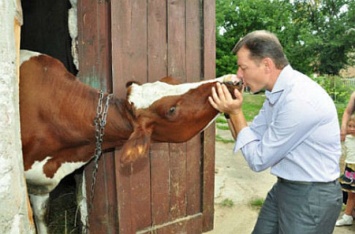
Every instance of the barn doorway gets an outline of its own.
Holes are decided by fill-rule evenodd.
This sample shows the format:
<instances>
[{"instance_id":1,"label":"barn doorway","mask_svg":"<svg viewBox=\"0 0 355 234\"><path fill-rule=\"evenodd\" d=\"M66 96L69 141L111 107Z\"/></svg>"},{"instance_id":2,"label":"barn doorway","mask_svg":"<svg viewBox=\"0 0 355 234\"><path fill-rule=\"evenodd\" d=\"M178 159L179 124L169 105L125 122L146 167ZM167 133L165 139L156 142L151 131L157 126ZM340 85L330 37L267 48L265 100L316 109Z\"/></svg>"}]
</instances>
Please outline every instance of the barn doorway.
<instances>
[{"instance_id":1,"label":"barn doorway","mask_svg":"<svg viewBox=\"0 0 355 234\"><path fill-rule=\"evenodd\" d=\"M63 0L59 1L53 0L34 0L30 1L22 0L21 2L23 10L23 19L24 23L21 29L21 49L26 49L48 54L60 60L70 72L76 75L78 71L73 62L72 47L72 39L69 33L68 20L68 12L72 7L72 6L69 0Z\"/></svg>"},{"instance_id":2,"label":"barn doorway","mask_svg":"<svg viewBox=\"0 0 355 234\"><path fill-rule=\"evenodd\" d=\"M24 23L21 29L21 43L20 48L39 52L50 55L60 60L71 73L75 75L78 73L78 69L74 62L72 43L73 41L69 31L68 20L69 10L74 8L69 0L34 0L30 1L22 0L23 18ZM76 198L75 194L76 189L75 176L82 173L82 169L64 178L56 189L51 192L50 197L48 220L49 229L49 233L81 233L79 225L75 225L76 221L75 215L77 212Z\"/></svg>"},{"instance_id":3,"label":"barn doorway","mask_svg":"<svg viewBox=\"0 0 355 234\"><path fill-rule=\"evenodd\" d=\"M22 48L36 50L53 56L61 60L69 70L81 80L92 86L114 94L120 98L126 97L126 81L152 82L169 75L177 78L182 82L191 82L215 78L215 0L133 0L98 1L79 0L77 9L78 29L78 46L79 70L75 66L75 59L71 52L71 39L62 27L67 24L67 12L72 4L67 0L39 0L27 1L23 0L24 24L22 31ZM126 170L121 169L118 150L104 154L100 159L92 205L94 206L88 217L91 233L201 233L213 229L215 128L212 124L209 128L186 143L172 144L165 143L153 144L148 157L144 159L143 166L134 165ZM90 199L92 176L95 165L91 163L85 167L86 191ZM44 21L61 21L61 26L55 25ZM43 34L52 34L43 39L37 39ZM61 30L61 35L53 36ZM61 17L51 16L60 13ZM66 185L72 182L64 181Z\"/></svg>"}]
</instances>

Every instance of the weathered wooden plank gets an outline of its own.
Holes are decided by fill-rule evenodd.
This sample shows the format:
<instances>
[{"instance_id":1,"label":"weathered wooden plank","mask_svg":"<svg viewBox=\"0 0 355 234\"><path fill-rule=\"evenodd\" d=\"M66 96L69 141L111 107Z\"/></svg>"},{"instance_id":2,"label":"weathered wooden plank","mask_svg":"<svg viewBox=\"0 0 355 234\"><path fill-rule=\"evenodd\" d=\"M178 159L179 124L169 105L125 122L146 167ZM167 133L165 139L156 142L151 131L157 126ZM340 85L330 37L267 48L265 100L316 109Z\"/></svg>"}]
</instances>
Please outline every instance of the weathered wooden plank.
<instances>
[{"instance_id":1,"label":"weathered wooden plank","mask_svg":"<svg viewBox=\"0 0 355 234\"><path fill-rule=\"evenodd\" d=\"M200 11L201 5L201 0L190 0L186 2L186 72L187 82L192 82L199 81L203 78L201 72L201 44L202 40L201 19Z\"/></svg>"},{"instance_id":2,"label":"weathered wooden plank","mask_svg":"<svg viewBox=\"0 0 355 234\"><path fill-rule=\"evenodd\" d=\"M132 5L130 0L111 1L111 27L112 49L112 59L113 81L113 90L116 95L123 98L126 94L126 90L124 84L132 78L132 62L131 57L132 53L131 49L132 29L132 19L131 15L133 10ZM119 150L114 154L117 161L116 174L116 185L117 199L116 203L119 220L119 233L133 233L136 231L135 215L135 207L133 207L133 196L131 186L131 175L134 167L128 166L122 168L120 167Z\"/></svg>"},{"instance_id":3,"label":"weathered wooden plank","mask_svg":"<svg viewBox=\"0 0 355 234\"><path fill-rule=\"evenodd\" d=\"M118 226L118 222L117 215L116 211L112 205L116 200L116 193L114 187L115 176L113 171L114 167L111 166L114 165L113 153L106 153L102 155L98 165L98 170L95 179L94 192L93 201L92 198L92 194L91 190L93 181L92 175L94 167L94 163L89 164L85 171L87 191L88 207L92 209L89 210L89 231L92 233L117 233Z\"/></svg>"},{"instance_id":4,"label":"weathered wooden plank","mask_svg":"<svg viewBox=\"0 0 355 234\"><path fill-rule=\"evenodd\" d=\"M168 17L167 22L168 30L167 34L168 38L168 74L180 79L180 82L186 82L186 51L185 42L186 37L185 24L186 17L185 12L185 0L167 0Z\"/></svg>"},{"instance_id":5,"label":"weathered wooden plank","mask_svg":"<svg viewBox=\"0 0 355 234\"><path fill-rule=\"evenodd\" d=\"M167 13L166 9L167 5L166 1L156 0L148 1L148 74L148 80L152 82L158 80L163 77L167 76L167 32L166 28L167 18ZM169 202L169 177L170 172L169 165L169 143L156 143L151 146L150 156L151 168L151 193L152 225L162 224L168 222L170 209Z\"/></svg>"},{"instance_id":6,"label":"weathered wooden plank","mask_svg":"<svg viewBox=\"0 0 355 234\"><path fill-rule=\"evenodd\" d=\"M201 222L202 217L201 212L197 214L193 215L174 220L170 222L160 225L153 226L144 230L137 232L137 234L172 234L181 233L194 234L198 234L202 233L202 220Z\"/></svg>"},{"instance_id":7,"label":"weathered wooden plank","mask_svg":"<svg viewBox=\"0 0 355 234\"><path fill-rule=\"evenodd\" d=\"M186 183L187 183L186 199L187 207L187 215L192 215L198 213L202 211L201 203L202 199L201 187L202 185L202 170L201 141L201 136L197 135L189 141L187 143L187 163L186 167L187 179Z\"/></svg>"},{"instance_id":8,"label":"weathered wooden plank","mask_svg":"<svg viewBox=\"0 0 355 234\"><path fill-rule=\"evenodd\" d=\"M148 75L147 68L148 70L147 52L148 48L147 37L147 2L139 0L131 0L131 6L132 10L131 15L131 23L132 21L131 30L131 55L130 60L132 69L131 72L133 80L135 80L144 83L148 81ZM146 227L151 226L151 214L150 171L150 161L146 158L138 162L133 165L133 172L131 176L131 188L132 214L134 214L132 218L135 219L136 230Z\"/></svg>"},{"instance_id":9,"label":"weathered wooden plank","mask_svg":"<svg viewBox=\"0 0 355 234\"><path fill-rule=\"evenodd\" d=\"M94 87L110 92L111 88L111 70L109 30L109 17L110 8L108 2L101 2L86 0L80 0L78 3L78 27L79 63L80 61L78 78ZM93 182L92 173L93 173L94 163L90 163L85 169L85 173L87 185L88 206L92 206L89 215L89 223L90 231L98 233L114 233L118 226L117 215L111 204L116 201L116 193L114 187L115 176L114 169L111 165L115 164L114 163L113 153L106 153L101 158L98 165L98 169L95 180L94 195L93 203L90 205L91 197L91 186Z\"/></svg>"},{"instance_id":10,"label":"weathered wooden plank","mask_svg":"<svg viewBox=\"0 0 355 234\"><path fill-rule=\"evenodd\" d=\"M106 91L111 92L112 88L111 73L111 56L110 39L108 35L110 35L110 6L106 1L84 0L80 0L78 3L78 42L79 50L78 50L80 61L78 77L84 82L94 87L103 89Z\"/></svg>"},{"instance_id":11,"label":"weathered wooden plank","mask_svg":"<svg viewBox=\"0 0 355 234\"><path fill-rule=\"evenodd\" d=\"M186 225L186 233L193 234L198 234L202 233L202 217L201 213L198 213L194 215L195 218L188 219Z\"/></svg>"},{"instance_id":12,"label":"weathered wooden plank","mask_svg":"<svg viewBox=\"0 0 355 234\"><path fill-rule=\"evenodd\" d=\"M118 63L114 64L115 84L114 88L119 92L128 80L134 80L144 83L148 80L147 63L147 9L146 1L136 1L122 1L113 3L112 17L113 21L112 32L112 36L115 43L113 45L113 61L118 61ZM118 171L118 196L120 224L120 229L123 233L126 230L134 231L151 225L151 212L150 173L149 159L148 158L132 165L128 174L127 171L122 174L122 170Z\"/></svg>"},{"instance_id":13,"label":"weathered wooden plank","mask_svg":"<svg viewBox=\"0 0 355 234\"><path fill-rule=\"evenodd\" d=\"M186 39L185 22L186 18L185 5L185 0L168 0L167 10L168 8L168 17L167 21L168 27L168 74L173 76L179 78L181 82L186 82L186 49L185 45ZM170 221L181 217L186 216L186 143L179 144L170 144L170 198Z\"/></svg>"},{"instance_id":14,"label":"weathered wooden plank","mask_svg":"<svg viewBox=\"0 0 355 234\"><path fill-rule=\"evenodd\" d=\"M215 124L212 124L209 128L204 131L204 145L203 143L204 150L203 179L203 224L203 231L205 232L213 229L214 211L214 179L215 157ZM215 47L215 0L207 0L203 2L202 11L203 9L203 31L204 39L203 37L204 44L203 53L204 51L203 65L204 75L205 79L211 79L215 78L215 58L216 54Z\"/></svg>"},{"instance_id":15,"label":"weathered wooden plank","mask_svg":"<svg viewBox=\"0 0 355 234\"><path fill-rule=\"evenodd\" d=\"M202 201L203 207L202 206L203 218L203 233L213 229L214 215L214 183L215 161L215 124L210 125L204 132L204 142L203 147L204 147L203 173L202 197Z\"/></svg>"},{"instance_id":16,"label":"weathered wooden plank","mask_svg":"<svg viewBox=\"0 0 355 234\"><path fill-rule=\"evenodd\" d=\"M133 168L131 176L131 207L133 216L130 218L134 219L135 229L139 230L150 226L152 222L151 219L151 198L150 179L151 181L150 172L150 162L148 157L135 163L132 167Z\"/></svg>"},{"instance_id":17,"label":"weathered wooden plank","mask_svg":"<svg viewBox=\"0 0 355 234\"><path fill-rule=\"evenodd\" d=\"M119 167L121 166L116 166L116 183L117 201L113 204L117 205L116 210L118 214L119 229L118 233L126 234L131 233L135 233L136 229L135 221L134 216L134 210L132 210L131 189L130 176L132 172L132 168L128 166L124 168ZM115 157L120 153L116 152Z\"/></svg>"},{"instance_id":18,"label":"weathered wooden plank","mask_svg":"<svg viewBox=\"0 0 355 234\"><path fill-rule=\"evenodd\" d=\"M153 82L168 75L167 64L167 9L166 11L167 5L166 1L158 0L149 0L148 3L148 49L147 53L148 57L148 81Z\"/></svg>"},{"instance_id":19,"label":"weathered wooden plank","mask_svg":"<svg viewBox=\"0 0 355 234\"><path fill-rule=\"evenodd\" d=\"M170 220L173 220L182 217L186 216L186 209L187 205L186 200L186 189L187 191L186 184L187 179L186 168L186 143L180 144L172 144L172 142L169 146L170 156L170 198Z\"/></svg>"},{"instance_id":20,"label":"weathered wooden plank","mask_svg":"<svg viewBox=\"0 0 355 234\"><path fill-rule=\"evenodd\" d=\"M132 12L131 0L120 0L116 1L111 1L111 28L112 50L112 64L113 90L115 94L119 97L124 98L126 94L126 90L125 86L126 82L132 80L132 76L131 43L132 36L131 34L132 20L131 16Z\"/></svg>"},{"instance_id":21,"label":"weathered wooden plank","mask_svg":"<svg viewBox=\"0 0 355 234\"><path fill-rule=\"evenodd\" d=\"M190 1L186 1L186 76L188 82L200 81L201 77L201 27L200 7L201 1L197 0L192 0ZM187 206L187 215L192 215L201 212L201 202L202 198L201 189L202 184L201 167L202 162L201 139L201 135L199 134L187 142L187 192L186 198Z\"/></svg>"},{"instance_id":22,"label":"weathered wooden plank","mask_svg":"<svg viewBox=\"0 0 355 234\"><path fill-rule=\"evenodd\" d=\"M152 208L152 225L158 225L171 221L169 220L170 214L170 175L169 148L169 144L165 143L158 143L152 145L150 158L151 162L151 188L152 200L151 204Z\"/></svg>"}]
</instances>

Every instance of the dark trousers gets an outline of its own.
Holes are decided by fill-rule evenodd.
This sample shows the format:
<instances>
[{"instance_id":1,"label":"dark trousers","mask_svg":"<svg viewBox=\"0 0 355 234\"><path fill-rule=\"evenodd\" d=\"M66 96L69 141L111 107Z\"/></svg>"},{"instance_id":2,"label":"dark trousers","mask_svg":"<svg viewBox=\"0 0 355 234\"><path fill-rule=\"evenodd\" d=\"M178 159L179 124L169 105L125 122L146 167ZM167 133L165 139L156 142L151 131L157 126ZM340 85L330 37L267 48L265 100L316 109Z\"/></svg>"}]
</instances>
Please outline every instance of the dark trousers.
<instances>
[{"instance_id":1,"label":"dark trousers","mask_svg":"<svg viewBox=\"0 0 355 234\"><path fill-rule=\"evenodd\" d=\"M254 228L253 234L329 234L333 233L334 227L342 206L342 195L341 188L337 180L329 183L295 183L279 179L278 181L269 192L261 210L256 224Z\"/></svg>"}]
</instances>

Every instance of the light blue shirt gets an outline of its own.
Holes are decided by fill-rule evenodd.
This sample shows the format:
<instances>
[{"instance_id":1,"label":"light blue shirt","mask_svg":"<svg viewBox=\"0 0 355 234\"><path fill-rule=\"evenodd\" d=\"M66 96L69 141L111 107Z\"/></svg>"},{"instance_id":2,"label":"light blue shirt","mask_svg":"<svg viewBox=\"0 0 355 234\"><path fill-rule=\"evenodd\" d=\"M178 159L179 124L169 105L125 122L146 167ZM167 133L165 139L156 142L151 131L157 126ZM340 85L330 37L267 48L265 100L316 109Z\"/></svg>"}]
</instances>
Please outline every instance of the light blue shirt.
<instances>
[{"instance_id":1,"label":"light blue shirt","mask_svg":"<svg viewBox=\"0 0 355 234\"><path fill-rule=\"evenodd\" d=\"M308 77L293 69L288 65L281 72L271 92L266 91L266 98L262 108L249 127L245 127L239 132L234 150L235 153L241 148L244 158L248 163L250 168L255 171L261 171L271 167L271 174L288 180L314 182L327 182L332 181L338 178L340 173L339 166L339 161L341 153L340 130L336 108L333 101L322 87Z\"/></svg>"}]
</instances>

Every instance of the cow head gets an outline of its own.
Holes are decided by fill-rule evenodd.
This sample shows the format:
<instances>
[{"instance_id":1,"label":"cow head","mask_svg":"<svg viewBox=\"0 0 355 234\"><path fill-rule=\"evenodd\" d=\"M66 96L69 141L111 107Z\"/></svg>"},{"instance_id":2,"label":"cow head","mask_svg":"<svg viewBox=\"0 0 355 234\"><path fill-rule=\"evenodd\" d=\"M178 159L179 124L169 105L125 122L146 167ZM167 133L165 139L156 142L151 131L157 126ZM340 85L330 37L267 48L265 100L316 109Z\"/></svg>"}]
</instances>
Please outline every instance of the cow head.
<instances>
[{"instance_id":1,"label":"cow head","mask_svg":"<svg viewBox=\"0 0 355 234\"><path fill-rule=\"evenodd\" d=\"M163 142L178 143L187 141L197 134L205 129L217 117L218 111L210 105L208 98L211 94L211 89L218 82L225 83L232 94L235 88L241 91L243 86L242 82L234 75L227 75L212 80L190 83L177 84L176 80L170 77L166 77L159 81L153 83L139 84L130 82L128 85L127 100L132 106L135 120L133 132L128 140L123 146L122 151L121 162L124 164L130 163L143 156L147 153L151 142Z\"/></svg>"}]
</instances>

